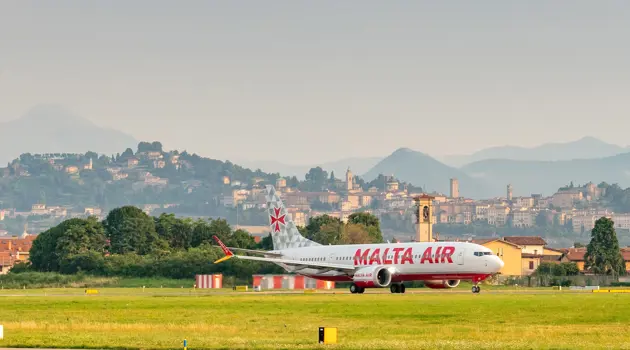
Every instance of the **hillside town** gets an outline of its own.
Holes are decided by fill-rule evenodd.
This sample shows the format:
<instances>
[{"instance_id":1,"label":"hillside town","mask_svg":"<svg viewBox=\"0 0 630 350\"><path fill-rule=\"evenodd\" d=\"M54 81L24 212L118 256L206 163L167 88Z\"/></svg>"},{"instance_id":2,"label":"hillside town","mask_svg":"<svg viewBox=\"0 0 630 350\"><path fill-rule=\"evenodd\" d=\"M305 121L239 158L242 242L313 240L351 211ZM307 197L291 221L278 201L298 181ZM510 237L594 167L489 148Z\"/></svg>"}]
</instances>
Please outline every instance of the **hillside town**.
<instances>
[{"instance_id":1,"label":"hillside town","mask_svg":"<svg viewBox=\"0 0 630 350\"><path fill-rule=\"evenodd\" d=\"M461 225L481 224L497 227L527 228L550 226L565 227L577 235L592 230L596 219L603 217L613 218L617 230L630 230L630 213L615 212L601 203L608 187L591 183L580 186L567 186L550 195L534 194L524 197L513 196L513 185L506 184L505 196L480 200L467 199L465 189L461 189L457 178L443 179L449 181L450 193L427 193L434 197L434 224ZM178 152L162 152L161 145L152 150L140 150L135 154L129 149L121 155L109 157L90 154L48 154L23 156L0 170L2 183L16 182L34 176L58 176L41 170L45 166L79 186L85 186L96 177L103 180L102 187L126 184L125 201L135 194L146 192L163 193L171 188L180 192L170 198L160 197L159 203L131 199L131 204L139 207L149 214L171 208L176 209L189 199L180 194L190 194L207 185L208 180L191 177L180 181L173 175L186 171L194 172L195 166L190 159L181 159ZM344 220L353 212L366 211L378 216L385 224L390 217L410 223L414 196L424 193L419 187L409 189L409 184L399 182L394 175L382 176L380 184L368 185L348 169L343 179L335 178L332 173L329 181L320 181L318 192L301 189L296 179L275 176L275 187L283 195L297 225L306 226L310 217L326 214ZM83 202L81 207L72 203L55 203L53 199L47 199L44 187L40 199L19 208L7 206L11 202L1 197L0 220L27 219L20 227L25 227L24 232L10 232L5 228L0 228L0 235L35 234L56 222L69 218L93 216L103 219L110 208L99 205L98 200ZM269 177L254 176L244 179L220 174L215 181L212 197L206 199L220 207L244 212L264 209L264 183L268 183ZM257 226L247 222L233 222L237 225Z\"/></svg>"},{"instance_id":2,"label":"hillside town","mask_svg":"<svg viewBox=\"0 0 630 350\"><path fill-rule=\"evenodd\" d=\"M480 200L469 199L460 191L458 179L444 179L450 182L450 193L427 193L434 197L435 210L433 220L437 224L451 224L466 225L481 223L496 227L531 228L548 223L570 228L575 233L583 233L593 228L595 220L603 216L613 218L616 229L630 230L630 213L619 213L599 205L599 200L605 196L607 188L590 183L577 187L562 188L552 195L532 194L526 197L514 197L512 185L507 184L505 196ZM345 220L352 212L367 211L381 217L392 214L400 215L403 220L410 219L409 210L413 204L413 197L425 192L412 191L395 179L394 175L384 177L385 181L382 187L372 186L366 189L356 182L357 177L348 168L344 179L336 179L320 191L302 191L295 185L287 185L289 179L278 177L274 185L284 196L296 223L305 226L310 217L325 214ZM164 169L167 164L177 170L194 168L190 161L179 161L179 155L154 151L150 152L139 152L121 162L109 162L103 166L107 178L104 182L107 186L122 181L129 182L132 192L140 192L148 188L159 191L171 187L182 188L185 193L192 193L204 183L200 180L183 181L174 184L167 178L155 174L155 170ZM263 177L253 177L247 182L234 179L228 175L220 176L221 191L209 199L226 208L237 208L242 211L265 208ZM0 211L0 220L21 218L51 218L55 220L88 216L105 217L107 208L96 206L78 206L36 202L30 204L30 210L3 207ZM86 156L77 154L35 155L34 160L43 161L53 169L79 184L96 171L93 158L87 159L83 164L80 160ZM31 176L28 167L17 161L0 172L6 180ZM148 214L168 208L175 208L182 205L175 200L171 203L130 203L141 208ZM44 227L46 220L29 219L25 232L35 234ZM0 235L10 234L7 230L2 229Z\"/></svg>"}]
</instances>

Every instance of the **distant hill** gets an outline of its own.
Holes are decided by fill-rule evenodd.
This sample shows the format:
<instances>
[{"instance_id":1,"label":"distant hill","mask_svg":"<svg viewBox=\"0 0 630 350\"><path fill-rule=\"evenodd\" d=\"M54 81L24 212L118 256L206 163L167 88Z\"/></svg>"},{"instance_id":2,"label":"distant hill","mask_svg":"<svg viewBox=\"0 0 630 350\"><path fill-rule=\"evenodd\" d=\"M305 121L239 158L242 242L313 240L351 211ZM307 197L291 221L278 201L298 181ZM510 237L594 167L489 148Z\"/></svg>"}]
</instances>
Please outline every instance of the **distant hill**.
<instances>
[{"instance_id":1,"label":"distant hill","mask_svg":"<svg viewBox=\"0 0 630 350\"><path fill-rule=\"evenodd\" d=\"M4 164L16 158L23 153L43 153L84 152L88 150L109 155L130 148L134 148L138 142L131 136L119 131L99 127L88 120L78 116L58 105L37 105L20 118L8 122L0 123L0 164Z\"/></svg>"},{"instance_id":2,"label":"distant hill","mask_svg":"<svg viewBox=\"0 0 630 350\"><path fill-rule=\"evenodd\" d=\"M409 182L428 191L437 191L449 195L450 187L449 178L457 178L459 182L459 187L460 195L471 198L482 198L491 196L492 194L482 180L473 179L461 170L448 166L423 153L406 148L401 148L382 160L362 176L367 181L371 181L380 174L387 175L393 175L397 178L403 181Z\"/></svg>"},{"instance_id":3,"label":"distant hill","mask_svg":"<svg viewBox=\"0 0 630 350\"><path fill-rule=\"evenodd\" d=\"M580 159L560 161L526 161L491 159L472 163L461 168L465 172L472 177L490 184L492 192L504 195L507 184L512 183L514 190L514 195L529 195L533 193L548 195L555 193L557 189L573 181L576 185L590 182L597 183L604 181L610 183L617 183L622 187L630 187L630 153L624 153L618 155L596 159Z\"/></svg>"},{"instance_id":4,"label":"distant hill","mask_svg":"<svg viewBox=\"0 0 630 350\"><path fill-rule=\"evenodd\" d=\"M355 158L349 158L323 163L315 163L308 165L290 165L274 161L259 161L237 160L238 163L252 169L260 169L263 171L273 173L279 173L283 176L295 176L302 181L305 175L310 169L318 166L325 170L329 173L333 170L336 178L343 179L349 166L353 174L362 174L366 172L379 162L384 157L371 157L361 158L357 157Z\"/></svg>"},{"instance_id":5,"label":"distant hill","mask_svg":"<svg viewBox=\"0 0 630 350\"><path fill-rule=\"evenodd\" d=\"M536 161L554 161L578 159L586 159L607 157L630 151L630 149L602 141L593 137L587 136L575 141L564 143L547 143L533 148L529 148L514 146L506 146L487 148L469 155L454 155L442 157L440 160L452 166L459 167L478 161L492 159L502 159Z\"/></svg>"}]
</instances>

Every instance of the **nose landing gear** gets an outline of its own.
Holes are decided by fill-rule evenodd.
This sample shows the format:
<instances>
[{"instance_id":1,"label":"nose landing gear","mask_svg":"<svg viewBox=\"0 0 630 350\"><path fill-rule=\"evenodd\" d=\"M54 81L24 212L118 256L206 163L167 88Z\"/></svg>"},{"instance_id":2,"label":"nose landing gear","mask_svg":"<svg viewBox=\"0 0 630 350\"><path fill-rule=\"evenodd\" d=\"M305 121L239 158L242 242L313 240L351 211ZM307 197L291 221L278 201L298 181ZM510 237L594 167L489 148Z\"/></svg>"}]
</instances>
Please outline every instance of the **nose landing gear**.
<instances>
[{"instance_id":1,"label":"nose landing gear","mask_svg":"<svg viewBox=\"0 0 630 350\"><path fill-rule=\"evenodd\" d=\"M473 282L472 293L478 294L479 292L480 294L481 289L479 285L479 283L485 278L475 277L474 277L472 281Z\"/></svg>"}]
</instances>

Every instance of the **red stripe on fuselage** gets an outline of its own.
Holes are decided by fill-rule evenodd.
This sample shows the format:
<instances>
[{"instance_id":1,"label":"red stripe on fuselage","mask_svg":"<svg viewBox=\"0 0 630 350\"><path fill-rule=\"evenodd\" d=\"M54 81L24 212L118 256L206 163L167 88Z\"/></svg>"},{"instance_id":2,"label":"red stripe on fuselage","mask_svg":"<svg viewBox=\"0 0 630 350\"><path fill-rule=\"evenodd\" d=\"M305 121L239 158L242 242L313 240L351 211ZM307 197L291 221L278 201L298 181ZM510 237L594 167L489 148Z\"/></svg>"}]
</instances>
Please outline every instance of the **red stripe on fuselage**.
<instances>
[{"instance_id":1,"label":"red stripe on fuselage","mask_svg":"<svg viewBox=\"0 0 630 350\"><path fill-rule=\"evenodd\" d=\"M412 274L394 275L392 278L392 282L409 282L414 281L437 280L472 280L474 279L483 280L490 276L489 274L469 273L460 273L456 274ZM308 275L305 276L316 279L335 282L352 282L353 280L351 276L330 276Z\"/></svg>"}]
</instances>

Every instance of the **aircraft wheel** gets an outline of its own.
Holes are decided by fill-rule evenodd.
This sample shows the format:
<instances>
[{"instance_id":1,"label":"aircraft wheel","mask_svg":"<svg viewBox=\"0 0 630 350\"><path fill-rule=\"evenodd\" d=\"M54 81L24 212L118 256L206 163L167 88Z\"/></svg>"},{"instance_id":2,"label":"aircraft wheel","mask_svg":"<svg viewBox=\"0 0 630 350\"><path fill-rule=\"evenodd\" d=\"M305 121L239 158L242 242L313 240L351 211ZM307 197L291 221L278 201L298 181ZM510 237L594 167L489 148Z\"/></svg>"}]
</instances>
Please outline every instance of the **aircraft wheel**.
<instances>
[{"instance_id":1,"label":"aircraft wheel","mask_svg":"<svg viewBox=\"0 0 630 350\"><path fill-rule=\"evenodd\" d=\"M359 293L360 289L356 284L352 283L350 287L350 292L353 294Z\"/></svg>"},{"instance_id":2,"label":"aircraft wheel","mask_svg":"<svg viewBox=\"0 0 630 350\"><path fill-rule=\"evenodd\" d=\"M473 286L472 288L472 292L475 293L479 293L480 291L480 287L478 286Z\"/></svg>"},{"instance_id":3,"label":"aircraft wheel","mask_svg":"<svg viewBox=\"0 0 630 350\"><path fill-rule=\"evenodd\" d=\"M400 287L400 293L405 293L405 290L406 288L404 284L401 284Z\"/></svg>"},{"instance_id":4,"label":"aircraft wheel","mask_svg":"<svg viewBox=\"0 0 630 350\"><path fill-rule=\"evenodd\" d=\"M358 292L359 294L363 294L365 290L365 288L363 287L361 287Z\"/></svg>"},{"instance_id":5,"label":"aircraft wheel","mask_svg":"<svg viewBox=\"0 0 630 350\"><path fill-rule=\"evenodd\" d=\"M397 284L392 284L390 287L391 294L392 293L398 293L400 292L399 287L399 285Z\"/></svg>"}]
</instances>

